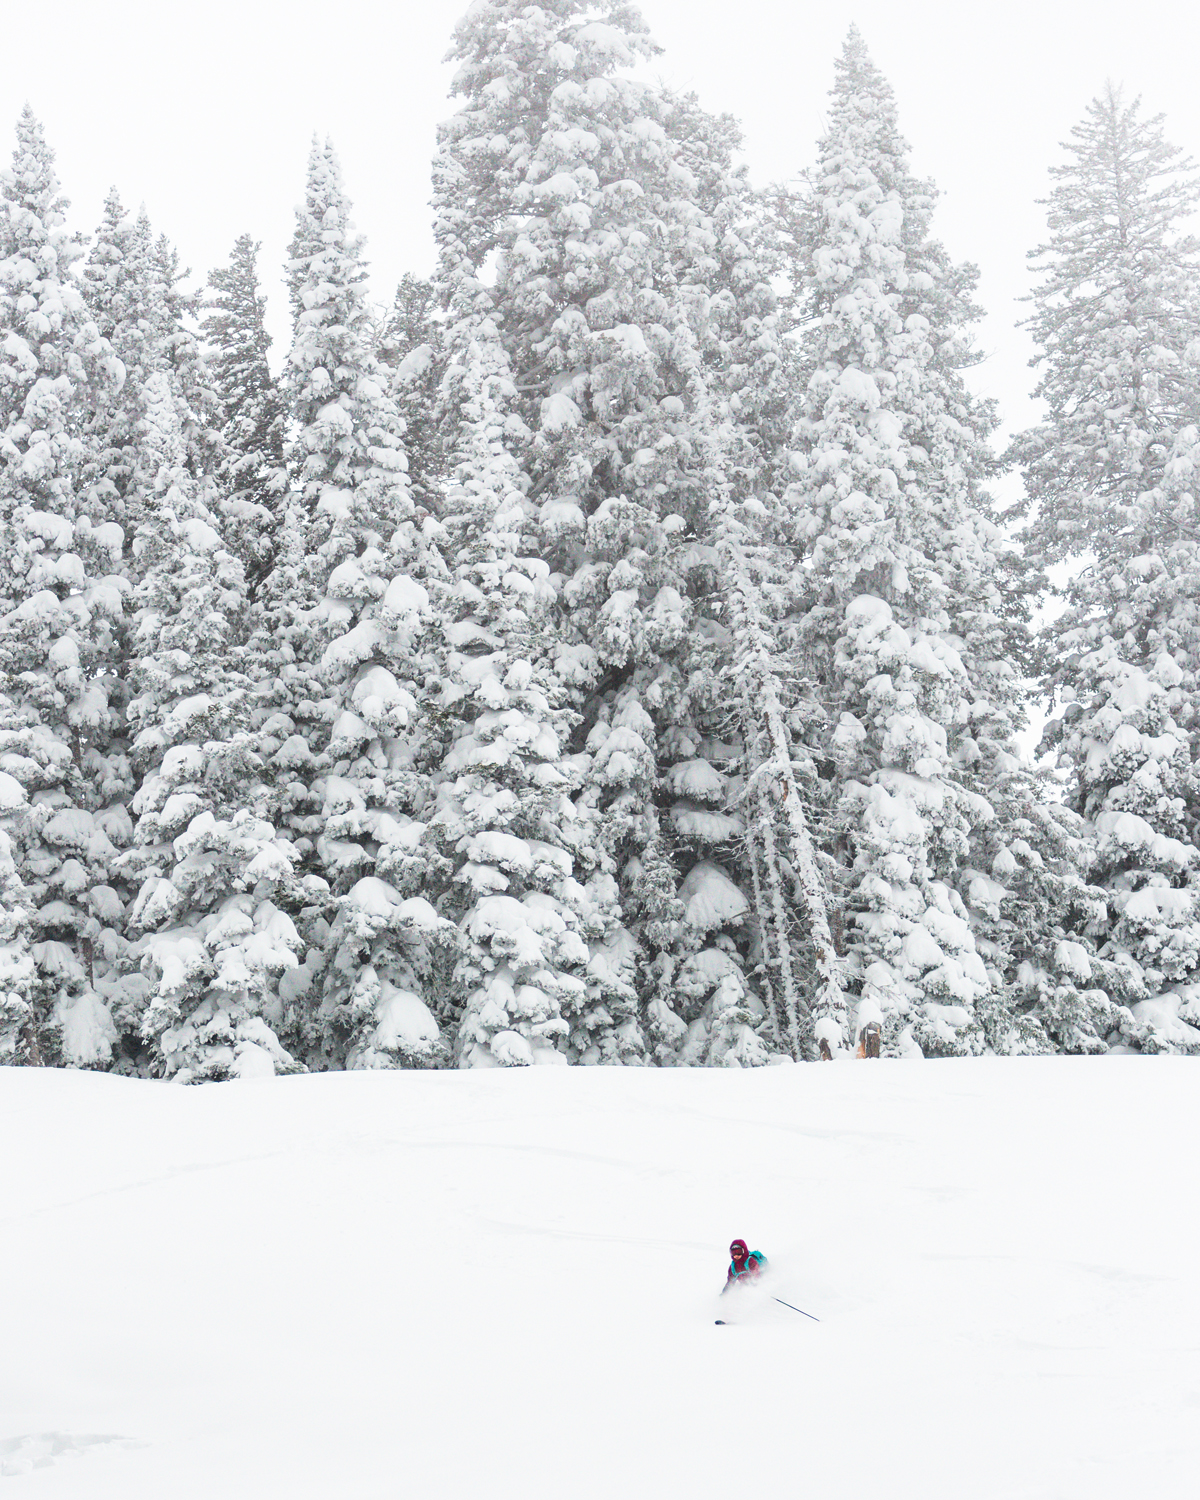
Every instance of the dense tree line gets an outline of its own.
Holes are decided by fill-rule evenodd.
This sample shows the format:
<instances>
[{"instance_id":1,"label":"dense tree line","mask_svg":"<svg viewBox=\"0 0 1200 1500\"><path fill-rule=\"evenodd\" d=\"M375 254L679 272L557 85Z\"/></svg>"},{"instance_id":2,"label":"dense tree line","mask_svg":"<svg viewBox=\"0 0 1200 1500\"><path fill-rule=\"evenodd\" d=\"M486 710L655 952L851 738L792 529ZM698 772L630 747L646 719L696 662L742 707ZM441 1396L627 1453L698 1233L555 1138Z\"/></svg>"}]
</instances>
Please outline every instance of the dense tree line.
<instances>
[{"instance_id":1,"label":"dense tree line","mask_svg":"<svg viewBox=\"0 0 1200 1500\"><path fill-rule=\"evenodd\" d=\"M332 145L314 141L286 272L294 336L279 378L271 374L254 239L243 235L202 296L185 293L177 252L112 191L89 247L70 232L49 146L28 108L0 193L0 1061L100 1067L193 1081L309 1068L586 1063L758 1065L779 1058L1200 1050L1198 877L1200 249L1182 230L1199 190L1161 125L1111 88L1093 103L1055 168L1031 308L1045 418L998 456L993 408L969 384L977 277L932 236L936 189L912 174L892 92L853 29L840 56L818 160L802 188L755 190L735 162L738 128L637 67L657 51L636 8L619 0L480 0L453 33L455 114L441 127L433 172L437 269L429 284L406 276L389 311L368 301L366 256ZM1000 514L987 486L1005 463L1020 466L1027 498L1019 516ZM1036 767L1017 740L1042 694L1055 704ZM1069 579L1053 629L1037 628L1052 566Z\"/></svg>"}]
</instances>

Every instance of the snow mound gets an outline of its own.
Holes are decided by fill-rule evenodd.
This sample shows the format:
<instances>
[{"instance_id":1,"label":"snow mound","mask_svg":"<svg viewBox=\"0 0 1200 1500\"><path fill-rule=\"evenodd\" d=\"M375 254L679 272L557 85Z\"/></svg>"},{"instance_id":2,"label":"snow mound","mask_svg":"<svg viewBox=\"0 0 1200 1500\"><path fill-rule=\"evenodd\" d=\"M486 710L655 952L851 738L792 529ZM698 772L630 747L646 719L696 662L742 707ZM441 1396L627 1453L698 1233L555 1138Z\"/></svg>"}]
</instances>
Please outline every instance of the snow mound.
<instances>
[{"instance_id":1,"label":"snow mound","mask_svg":"<svg viewBox=\"0 0 1200 1500\"><path fill-rule=\"evenodd\" d=\"M748 899L720 866L710 861L700 861L689 873L679 888L679 896L684 905L688 924L702 931L707 931L739 920L749 909Z\"/></svg>"}]
</instances>

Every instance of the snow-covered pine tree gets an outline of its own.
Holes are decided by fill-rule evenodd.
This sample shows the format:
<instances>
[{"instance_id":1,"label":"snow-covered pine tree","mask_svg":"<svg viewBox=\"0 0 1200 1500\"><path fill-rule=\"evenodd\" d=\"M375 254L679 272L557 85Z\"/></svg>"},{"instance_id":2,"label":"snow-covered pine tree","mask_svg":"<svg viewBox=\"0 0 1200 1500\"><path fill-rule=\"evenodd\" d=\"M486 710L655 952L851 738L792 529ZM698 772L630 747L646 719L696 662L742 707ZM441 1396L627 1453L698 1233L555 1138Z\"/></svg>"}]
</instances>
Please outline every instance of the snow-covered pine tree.
<instances>
[{"instance_id":1,"label":"snow-covered pine tree","mask_svg":"<svg viewBox=\"0 0 1200 1500\"><path fill-rule=\"evenodd\" d=\"M1195 764L1200 636L1196 599L1200 568L1200 538L1195 529L1200 410L1200 245L1185 230L1200 194L1195 167L1165 140L1161 116L1147 119L1110 84L1073 131L1047 203L1050 237L1031 254L1039 280L1028 325L1039 348L1037 395L1047 403L1047 418L1012 445L1023 472L1030 510L1026 549L1038 565L1068 564L1067 615L1056 620L1043 652L1046 675L1063 707L1046 732L1072 777L1069 802L1094 830L1098 855L1092 877L1106 892L1105 906L1070 936L1095 943L1102 1004L1080 1024L1086 1036L1149 1049L1200 1050L1200 873L1197 846L1200 782Z\"/></svg>"},{"instance_id":2,"label":"snow-covered pine tree","mask_svg":"<svg viewBox=\"0 0 1200 1500\"><path fill-rule=\"evenodd\" d=\"M115 187L106 198L104 215L83 271L84 290L92 317L127 373L121 388L98 402L89 422L90 455L86 475L90 505L103 505L131 538L140 522L147 493L154 489L156 455L143 459L139 447L144 430L142 392L150 375L161 370L168 373L186 443L188 470L198 478L216 472L224 456L216 397L193 327L196 299L181 292L178 255L163 235L156 238L144 206L135 216L125 213Z\"/></svg>"},{"instance_id":3,"label":"snow-covered pine tree","mask_svg":"<svg viewBox=\"0 0 1200 1500\"><path fill-rule=\"evenodd\" d=\"M970 783L960 750L979 726L1016 725L1016 671L1004 666L1002 608L981 481L989 470L990 410L969 395L961 371L973 360L965 333L973 317L974 268L954 265L928 231L935 190L911 175L892 92L852 27L837 66L828 126L799 223L800 268L812 331L806 353L810 369L795 423L792 460L797 476L789 494L796 544L803 549L811 603L800 631L808 665L833 726L827 748L835 773L851 988L855 991L854 1034L871 1021L882 1024L886 1052L938 1054L976 1051L984 1044L975 1009L991 987L959 888L973 827L990 820L994 810Z\"/></svg>"},{"instance_id":4,"label":"snow-covered pine tree","mask_svg":"<svg viewBox=\"0 0 1200 1500\"><path fill-rule=\"evenodd\" d=\"M525 481L504 442L520 436L521 421L510 412L516 391L492 321L463 317L455 322L442 395L443 420L453 431L453 472L443 505L450 578L434 595L441 649L431 709L444 726L446 753L435 779L436 809L430 826L442 844L454 879L443 905L458 918L466 948L453 974L459 1019L458 1059L463 1066L526 1065L539 1062L641 1062L645 1056L633 979L634 940L621 924L613 869L600 840L597 809L587 796L589 757L566 753L576 715L568 710L552 618L555 597L547 563L533 553L540 538L524 503Z\"/></svg>"},{"instance_id":5,"label":"snow-covered pine tree","mask_svg":"<svg viewBox=\"0 0 1200 1500\"><path fill-rule=\"evenodd\" d=\"M729 683L733 737L740 746L737 813L745 832L738 875L752 895L758 971L772 1011L772 1040L797 1056L834 1056L847 1049L848 1023L839 962L831 932L829 894L812 820L822 815L815 764L807 746L822 712L796 671L792 616L808 602L798 582L790 519L781 500L789 478L788 421L801 368L798 343L783 336L783 310L775 281L785 281L788 264L778 242L778 227L733 161L741 136L733 120L708 114L693 96L672 95L670 125L677 161L691 174L696 190L678 203L678 276L695 309L692 324L709 394L693 386L693 399L708 406L703 428L720 433L722 483L710 488L710 525L723 589L713 601L728 637L724 679Z\"/></svg>"},{"instance_id":6,"label":"snow-covered pine tree","mask_svg":"<svg viewBox=\"0 0 1200 1500\"><path fill-rule=\"evenodd\" d=\"M1130 995L1130 976L1125 966L1099 957L1092 933L1101 924L1106 908L1106 893L1091 881L1099 856L1091 824L1061 800L1060 779L1014 758L1007 767L996 757L987 790L998 817L974 831L970 866L963 871L959 885L972 912L977 947L987 966L993 988L976 1008L990 1047L1002 1055L1105 1052L1109 1035L1133 1030L1133 1019L1122 1001Z\"/></svg>"},{"instance_id":7,"label":"snow-covered pine tree","mask_svg":"<svg viewBox=\"0 0 1200 1500\"><path fill-rule=\"evenodd\" d=\"M305 967L303 1057L316 1067L428 1064L440 1055L439 1029L424 1002L438 952L454 935L422 893L428 885L420 816L426 791L426 726L417 712L417 694L424 677L428 595L421 577L439 571L433 517L418 517L407 480L402 421L389 391L390 373L377 357L375 323L365 298L366 262L332 145L314 143L287 272L295 335L281 383L295 430L289 461L302 493L285 524L274 569L263 588L265 694L276 710L264 728L278 744L272 760L284 777L280 819L294 833L307 870L328 892L316 929L323 949Z\"/></svg>"},{"instance_id":8,"label":"snow-covered pine tree","mask_svg":"<svg viewBox=\"0 0 1200 1500\"><path fill-rule=\"evenodd\" d=\"M132 547L139 580L130 601L133 620L129 716L131 761L142 779L131 805L136 821L132 848L119 861L122 873L139 887L127 919L133 942L119 994L118 1019L136 1021L147 1049L141 1067L185 1082L266 1074L296 1066L279 1039L289 1020L280 978L297 966L302 939L289 914L303 901L293 872L299 856L270 823L270 801L255 735L255 708L246 650L247 585L241 564L223 543L219 517L206 499L212 489L189 474L177 395L166 369L150 374L142 391L142 452L160 462Z\"/></svg>"},{"instance_id":9,"label":"snow-covered pine tree","mask_svg":"<svg viewBox=\"0 0 1200 1500\"><path fill-rule=\"evenodd\" d=\"M260 295L256 261L260 245L244 234L234 244L228 265L210 271L203 320L207 363L220 400L221 432L227 451L218 473L218 490L227 539L244 563L252 594L271 564L282 509L286 508L288 484L284 455L285 404L266 360L271 341L265 325L266 298Z\"/></svg>"},{"instance_id":10,"label":"snow-covered pine tree","mask_svg":"<svg viewBox=\"0 0 1200 1500\"><path fill-rule=\"evenodd\" d=\"M124 369L122 384L103 393L88 421L90 453L84 475L89 503L123 528L129 541L142 517L144 489L155 479L141 453L141 393L151 373L164 367L165 318L149 220L144 210L136 216L125 211L116 188L111 189L105 201L103 216L82 271L83 288L92 317Z\"/></svg>"},{"instance_id":11,"label":"snow-covered pine tree","mask_svg":"<svg viewBox=\"0 0 1200 1500\"><path fill-rule=\"evenodd\" d=\"M30 809L8 832L15 871L3 876L15 903L29 905L29 929L13 906L8 966L26 974L15 948L29 936L38 976L24 998L34 1006L21 1025L24 1058L92 1065L108 1060L115 1035L100 989L119 937L121 904L109 884L109 865L126 822L122 802L128 785L121 753L120 641L122 632L121 528L83 500L81 478L90 451L82 434L90 405L120 384L122 371L89 315L71 269L83 249L64 226L65 204L40 124L27 106L19 120L12 166L0 174L0 548L4 563L0 585L0 764L21 786Z\"/></svg>"},{"instance_id":12,"label":"snow-covered pine tree","mask_svg":"<svg viewBox=\"0 0 1200 1500\"><path fill-rule=\"evenodd\" d=\"M504 441L523 476L562 601L560 663L583 719L575 747L587 752L603 840L617 872L625 921L639 940L638 975L656 1058L670 1062L692 1043L723 977L713 966L707 990L675 983L680 962L715 945L743 978L750 944L749 898L729 872L730 818L691 818L684 834L670 822L670 807L697 814L724 801L725 763L739 752L706 730L724 716L720 629L703 603L716 579L708 495L719 483L720 450L699 412L709 410L701 327L715 307L704 277L719 270L714 229L696 209L697 181L683 150L703 151L686 109L632 71L657 51L636 8L613 0L555 0L547 5L490 0L472 8L455 33L457 113L442 127L434 180L440 287L451 318L492 318L511 368L519 426ZM721 838L705 845L697 829L721 822ZM681 140L670 133L678 107Z\"/></svg>"},{"instance_id":13,"label":"snow-covered pine tree","mask_svg":"<svg viewBox=\"0 0 1200 1500\"><path fill-rule=\"evenodd\" d=\"M163 348L172 385L181 401L181 428L188 471L199 480L219 473L227 456L222 434L222 407L220 394L202 351L199 333L199 318L204 292L200 286L188 292L183 287L193 273L182 267L179 252L164 233L154 241L153 256L162 317Z\"/></svg>"},{"instance_id":14,"label":"snow-covered pine tree","mask_svg":"<svg viewBox=\"0 0 1200 1500\"><path fill-rule=\"evenodd\" d=\"M1162 116L1143 119L1140 99L1126 104L1119 89L1110 83L1063 146L1071 159L1049 170L1054 186L1046 204L1050 238L1030 253L1033 272L1042 278L1032 295L1035 311L1026 324L1040 349L1034 363L1042 372L1035 394L1047 404L1047 420L1017 438L1012 450L1021 463L1031 511L1030 538L1045 563L1067 561L1136 534L1138 495L1155 484L1181 431L1196 419L1198 393L1195 369L1197 241L1185 231L1200 194L1195 165L1165 140Z\"/></svg>"},{"instance_id":15,"label":"snow-covered pine tree","mask_svg":"<svg viewBox=\"0 0 1200 1500\"><path fill-rule=\"evenodd\" d=\"M404 423L410 488L417 506L436 513L446 470L444 443L437 419L438 392L446 364L442 325L436 313L437 292L433 283L407 273L401 279L380 341L379 356L393 372L391 392Z\"/></svg>"},{"instance_id":16,"label":"snow-covered pine tree","mask_svg":"<svg viewBox=\"0 0 1200 1500\"><path fill-rule=\"evenodd\" d=\"M754 192L736 158L742 143L738 124L728 116L712 116L693 95L668 94L670 135L676 165L686 170L690 187L675 202L676 228L672 248L678 276L694 300L693 331L703 358L706 380L724 423L725 466L730 493L738 505L750 500L773 509L787 481L792 399L802 372L799 341L785 336L785 318L791 315L775 284L785 284L791 267L788 246L781 244L778 217L770 212L768 195Z\"/></svg>"},{"instance_id":17,"label":"snow-covered pine tree","mask_svg":"<svg viewBox=\"0 0 1200 1500\"><path fill-rule=\"evenodd\" d=\"M0 771L0 1064L26 1063L36 1065L42 1062L39 1031L45 1012L45 1002L32 954L32 903L14 856L13 836L18 826L23 830L31 809L21 783L6 771ZM0 699L0 724L11 719L11 706Z\"/></svg>"}]
</instances>

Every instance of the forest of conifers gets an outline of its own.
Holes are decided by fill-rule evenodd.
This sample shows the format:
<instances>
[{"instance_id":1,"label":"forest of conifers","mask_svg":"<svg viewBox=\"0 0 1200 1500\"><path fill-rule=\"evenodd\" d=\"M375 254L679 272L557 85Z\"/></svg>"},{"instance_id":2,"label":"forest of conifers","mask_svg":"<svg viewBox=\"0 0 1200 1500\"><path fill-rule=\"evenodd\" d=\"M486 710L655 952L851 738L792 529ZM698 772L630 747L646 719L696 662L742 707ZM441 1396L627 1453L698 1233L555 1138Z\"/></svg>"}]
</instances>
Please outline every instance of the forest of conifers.
<instances>
[{"instance_id":1,"label":"forest of conifers","mask_svg":"<svg viewBox=\"0 0 1200 1500\"><path fill-rule=\"evenodd\" d=\"M457 71L431 174L437 269L377 309L333 144L314 142L286 271L293 341L272 374L252 233L191 293L176 250L112 191L90 236L72 226L41 124L25 109L0 206L0 1063L78 1066L193 1081L317 1069L581 1063L738 1066L847 1057L1200 1050L1200 515L1200 248L1185 232L1200 189L1161 121L1109 86L1048 161L1047 236L1033 251L1029 312L1041 421L1000 450L973 343L975 268L952 261L934 234L936 188L912 174L892 91L853 29L838 60L816 166L803 182L762 190L739 164L737 123L648 77L654 42L625 0L478 0L452 35ZM1002 511L988 486L1011 468L1024 497ZM1034 756L1027 729L1050 715Z\"/></svg>"}]
</instances>

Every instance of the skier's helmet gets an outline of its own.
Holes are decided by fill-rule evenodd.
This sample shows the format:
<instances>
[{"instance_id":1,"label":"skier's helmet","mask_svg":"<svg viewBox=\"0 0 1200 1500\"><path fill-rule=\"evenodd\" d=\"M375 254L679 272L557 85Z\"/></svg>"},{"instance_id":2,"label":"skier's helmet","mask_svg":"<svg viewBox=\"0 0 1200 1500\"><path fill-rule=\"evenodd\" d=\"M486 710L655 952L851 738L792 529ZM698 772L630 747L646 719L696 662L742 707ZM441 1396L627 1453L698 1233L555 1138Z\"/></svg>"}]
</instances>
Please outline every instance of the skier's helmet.
<instances>
[{"instance_id":1,"label":"skier's helmet","mask_svg":"<svg viewBox=\"0 0 1200 1500\"><path fill-rule=\"evenodd\" d=\"M736 1261L745 1259L748 1254L748 1244L742 1239L736 1239L731 1242L730 1249L731 1258Z\"/></svg>"}]
</instances>

